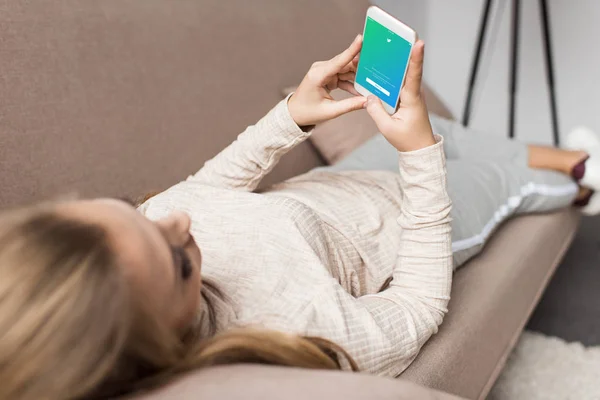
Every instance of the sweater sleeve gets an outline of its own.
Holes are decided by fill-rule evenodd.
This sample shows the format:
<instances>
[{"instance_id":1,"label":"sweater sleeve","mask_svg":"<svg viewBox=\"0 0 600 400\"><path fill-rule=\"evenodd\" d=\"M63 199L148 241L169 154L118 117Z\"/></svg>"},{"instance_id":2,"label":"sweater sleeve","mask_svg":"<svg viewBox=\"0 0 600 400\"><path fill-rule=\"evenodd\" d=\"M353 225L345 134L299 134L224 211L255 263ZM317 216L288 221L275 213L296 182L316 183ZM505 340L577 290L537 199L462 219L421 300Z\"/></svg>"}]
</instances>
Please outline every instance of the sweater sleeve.
<instances>
[{"instance_id":1,"label":"sweater sleeve","mask_svg":"<svg viewBox=\"0 0 600 400\"><path fill-rule=\"evenodd\" d=\"M400 154L400 176L402 187L402 209L397 221L401 229L401 240L392 281L388 288L380 293L354 298L336 282L332 282L334 290L321 291L321 295L314 300L319 307L314 307L312 335L321 335L341 345L357 362L361 370L388 376L397 376L412 362L425 342L437 332L445 314L450 296L452 273L452 263L450 218L451 202L447 192L445 162L441 139L438 135L436 145L413 152Z\"/></svg>"},{"instance_id":2,"label":"sweater sleeve","mask_svg":"<svg viewBox=\"0 0 600 400\"><path fill-rule=\"evenodd\" d=\"M275 107L255 125L248 127L235 141L209 161L194 175L189 177L188 180L198 181L211 186L246 191L252 191L256 189L263 177L273 169L283 155L310 136L310 131L306 132L299 128L289 113L288 104L289 96Z\"/></svg>"}]
</instances>

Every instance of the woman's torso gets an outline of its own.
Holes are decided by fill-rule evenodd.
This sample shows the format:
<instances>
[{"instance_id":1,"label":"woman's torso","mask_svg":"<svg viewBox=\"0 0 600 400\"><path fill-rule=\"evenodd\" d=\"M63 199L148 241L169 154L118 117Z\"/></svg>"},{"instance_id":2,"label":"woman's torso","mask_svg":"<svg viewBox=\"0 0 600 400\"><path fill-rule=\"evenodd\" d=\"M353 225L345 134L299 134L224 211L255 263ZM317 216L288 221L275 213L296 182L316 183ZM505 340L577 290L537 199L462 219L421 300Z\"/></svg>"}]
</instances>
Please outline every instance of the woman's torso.
<instances>
[{"instance_id":1,"label":"woman's torso","mask_svg":"<svg viewBox=\"0 0 600 400\"><path fill-rule=\"evenodd\" d=\"M212 187L190 180L184 181L151 199L139 208L150 219L160 219L176 209L189 213L192 220L192 233L203 254L202 276L216 284L222 293L229 312L227 318L217 325L222 329L234 326L254 325L272 329L279 329L302 334L310 320L315 299L335 281L354 297L378 292L393 272L399 235L396 219L399 214L401 192L396 174L380 171L338 173L314 172L297 177L275 186L261 194Z\"/></svg>"}]
</instances>

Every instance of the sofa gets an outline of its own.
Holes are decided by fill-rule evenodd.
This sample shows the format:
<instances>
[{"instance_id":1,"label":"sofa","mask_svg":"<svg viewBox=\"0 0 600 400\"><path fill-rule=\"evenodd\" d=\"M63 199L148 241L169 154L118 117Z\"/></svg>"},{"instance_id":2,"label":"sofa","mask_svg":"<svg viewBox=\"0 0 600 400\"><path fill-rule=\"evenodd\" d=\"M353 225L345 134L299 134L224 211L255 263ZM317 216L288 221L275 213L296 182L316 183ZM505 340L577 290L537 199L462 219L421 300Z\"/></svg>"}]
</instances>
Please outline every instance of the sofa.
<instances>
[{"instance_id":1,"label":"sofa","mask_svg":"<svg viewBox=\"0 0 600 400\"><path fill-rule=\"evenodd\" d=\"M0 1L0 209L77 192L80 196L134 196L166 188L192 173L280 100L282 89L298 83L313 61L328 58L345 48L361 29L368 2L363 0L225 0L37 0L33 1ZM213 368L195 372L139 399L282 399L321 398L333 399L486 398L538 300L571 241L580 219L575 211L566 210L558 213L518 217L502 225L482 254L455 273L449 311L439 331L425 346L414 362L397 380L358 374L248 365ZM308 140L288 154L263 184L269 185L323 164L322 156ZM446 113L439 100L429 99L431 112Z\"/></svg>"}]
</instances>

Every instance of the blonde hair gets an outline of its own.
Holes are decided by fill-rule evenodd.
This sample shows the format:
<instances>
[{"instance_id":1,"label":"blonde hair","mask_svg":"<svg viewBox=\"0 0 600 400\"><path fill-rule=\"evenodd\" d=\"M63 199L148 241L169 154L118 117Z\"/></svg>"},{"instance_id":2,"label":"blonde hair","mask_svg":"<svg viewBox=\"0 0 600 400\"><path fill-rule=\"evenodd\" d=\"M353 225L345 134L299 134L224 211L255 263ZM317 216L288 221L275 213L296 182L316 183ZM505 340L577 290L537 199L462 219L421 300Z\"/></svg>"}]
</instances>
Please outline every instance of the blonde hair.
<instances>
[{"instance_id":1,"label":"blonde hair","mask_svg":"<svg viewBox=\"0 0 600 400\"><path fill-rule=\"evenodd\" d=\"M53 203L6 212L0 215L0 399L61 399L102 398L140 391L161 384L184 372L208 366L246 362L323 369L340 369L339 355L344 356L354 371L357 366L342 348L324 339L290 335L278 332L240 329L205 338L182 338L144 310L131 291L102 227L56 213Z\"/></svg>"}]
</instances>

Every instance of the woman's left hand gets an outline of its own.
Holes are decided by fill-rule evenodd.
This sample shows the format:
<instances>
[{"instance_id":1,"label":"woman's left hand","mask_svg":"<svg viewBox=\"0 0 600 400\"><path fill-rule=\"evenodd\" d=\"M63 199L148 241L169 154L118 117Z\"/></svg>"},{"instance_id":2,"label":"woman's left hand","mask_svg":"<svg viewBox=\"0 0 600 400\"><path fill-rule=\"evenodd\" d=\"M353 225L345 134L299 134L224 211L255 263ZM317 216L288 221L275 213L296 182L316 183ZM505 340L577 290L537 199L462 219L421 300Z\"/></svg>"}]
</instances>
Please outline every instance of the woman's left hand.
<instances>
[{"instance_id":1,"label":"woman's left hand","mask_svg":"<svg viewBox=\"0 0 600 400\"><path fill-rule=\"evenodd\" d=\"M366 98L362 96L354 89L353 82L355 77L359 53L362 47L362 35L359 35L346 50L329 61L317 62L313 64L303 80L289 100L288 105L291 116L299 127L314 125L362 108L366 102ZM340 101L335 101L329 92L339 88L356 96Z\"/></svg>"}]
</instances>

